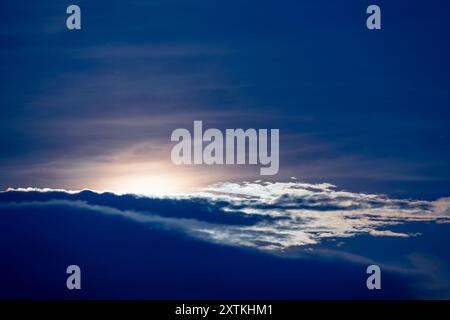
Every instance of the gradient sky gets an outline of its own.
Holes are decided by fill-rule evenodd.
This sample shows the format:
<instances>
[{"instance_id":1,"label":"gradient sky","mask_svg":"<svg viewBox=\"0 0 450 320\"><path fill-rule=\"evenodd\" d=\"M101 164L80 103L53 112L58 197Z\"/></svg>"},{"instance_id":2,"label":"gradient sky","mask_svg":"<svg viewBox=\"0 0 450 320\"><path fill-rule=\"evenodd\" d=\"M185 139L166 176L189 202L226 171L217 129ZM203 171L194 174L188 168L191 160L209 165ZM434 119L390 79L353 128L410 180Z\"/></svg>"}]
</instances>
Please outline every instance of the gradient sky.
<instances>
[{"instance_id":1,"label":"gradient sky","mask_svg":"<svg viewBox=\"0 0 450 320\"><path fill-rule=\"evenodd\" d=\"M44 187L74 189L88 188L118 191L181 191L219 181L259 179L259 166L175 167L170 160L170 132L181 127L191 129L194 120L202 120L205 127L230 128L280 128L280 174L269 179L280 181L294 176L301 181L334 183L345 189L361 192L385 193L401 197L434 198L450 195L450 151L449 147L450 63L448 1L323 1L271 1L251 0L239 1L175 0L153 1L16 1L1 1L0 9L0 189L11 187ZM368 31L365 26L367 5L375 3L382 8L382 31ZM70 31L65 28L66 9L69 4L79 4L82 14L82 31Z\"/></svg>"}]
</instances>

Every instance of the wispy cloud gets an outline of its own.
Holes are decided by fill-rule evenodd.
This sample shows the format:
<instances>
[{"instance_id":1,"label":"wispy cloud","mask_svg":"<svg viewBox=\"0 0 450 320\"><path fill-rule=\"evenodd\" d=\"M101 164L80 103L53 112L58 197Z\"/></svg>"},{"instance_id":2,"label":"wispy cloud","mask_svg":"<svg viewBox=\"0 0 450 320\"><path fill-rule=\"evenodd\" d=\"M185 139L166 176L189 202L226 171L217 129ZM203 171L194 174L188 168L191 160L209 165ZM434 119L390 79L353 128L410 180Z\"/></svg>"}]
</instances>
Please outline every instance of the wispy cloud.
<instances>
[{"instance_id":1,"label":"wispy cloud","mask_svg":"<svg viewBox=\"0 0 450 320\"><path fill-rule=\"evenodd\" d=\"M159 198L169 201L199 205L206 212L214 212L218 218L213 221L206 219L204 215L194 213L187 216L175 216L167 212L171 207L153 210L156 199L141 197L133 198L136 203L145 201L145 210L133 207L129 209L111 207L90 202L77 196L63 201L50 197L42 205L69 205L107 214L113 214L142 223L153 224L178 229L192 236L217 243L274 251L282 251L289 248L320 244L324 239L345 238L361 235L392 237L400 237L421 236L417 232L407 233L390 230L393 226L410 222L423 222L432 221L440 223L450 223L450 198L444 198L432 201L390 198L384 195L360 193L338 190L334 185L326 183L312 184L297 182L280 182L276 183L256 181L240 183L223 183L212 185L199 192L185 196ZM227 223L226 218L236 216L250 217L250 223ZM37 189L9 189L9 191L34 191L47 192L51 190ZM35 206L37 202L23 202L15 205Z\"/></svg>"},{"instance_id":2,"label":"wispy cloud","mask_svg":"<svg viewBox=\"0 0 450 320\"><path fill-rule=\"evenodd\" d=\"M363 234L375 236L385 236L408 237L416 234L400 233L387 229L391 226L408 222L429 221L444 223L450 222L450 198L444 198L433 201L406 199L395 199L382 195L350 192L339 190L333 184L313 184L293 182L282 183L258 182L224 183L214 185L206 189L201 195L212 199L229 201L229 210L239 210L248 214L273 216L281 219L248 227L244 231L256 235L254 245L268 249L282 249L293 246L299 246L319 243L325 238L348 237ZM261 246L261 240L266 240L267 245Z\"/></svg>"}]
</instances>

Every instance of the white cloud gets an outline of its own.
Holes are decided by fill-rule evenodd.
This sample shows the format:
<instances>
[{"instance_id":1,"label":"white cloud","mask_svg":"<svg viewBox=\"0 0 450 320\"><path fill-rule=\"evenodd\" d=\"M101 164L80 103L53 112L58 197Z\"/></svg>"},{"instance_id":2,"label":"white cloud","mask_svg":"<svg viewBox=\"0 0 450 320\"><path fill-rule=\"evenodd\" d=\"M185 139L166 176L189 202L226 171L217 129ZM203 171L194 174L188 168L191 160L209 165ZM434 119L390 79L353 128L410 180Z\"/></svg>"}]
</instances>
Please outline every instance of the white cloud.
<instances>
[{"instance_id":1,"label":"white cloud","mask_svg":"<svg viewBox=\"0 0 450 320\"><path fill-rule=\"evenodd\" d=\"M293 246L316 244L327 238L348 237L363 234L375 236L406 237L418 235L397 232L387 229L395 225L416 221L433 221L441 223L450 223L450 198L444 198L432 201L405 199L395 199L382 195L350 192L337 190L336 186L327 183L315 184L292 182L284 183L254 182L252 183L223 183L214 185L205 189L200 195L217 201L226 199L230 204L230 211L238 208L242 212L255 215L269 215L280 219L261 222L254 226L242 227L239 231L252 235L253 246L269 249L283 249ZM215 234L211 237L225 237ZM228 236L233 236L228 230Z\"/></svg>"},{"instance_id":2,"label":"white cloud","mask_svg":"<svg viewBox=\"0 0 450 320\"><path fill-rule=\"evenodd\" d=\"M409 234L391 230L392 226L410 222L432 221L442 223L450 223L450 198L442 198L435 201L390 198L384 195L357 193L339 190L333 184L310 184L293 181L284 183L255 181L240 183L222 183L213 185L200 192L182 197L173 197L174 201L183 199L193 201L203 200L204 205L225 204L220 214L232 215L237 212L258 218L254 224L226 224L218 222L206 222L191 218L167 217L149 212L140 212L90 204L80 201L55 200L43 202L17 203L13 205L68 205L108 214L118 215L137 222L180 230L192 236L223 244L256 248L263 250L282 250L296 246L315 245L326 239L351 237L364 234L374 236L402 237L419 236L414 233ZM9 189L9 191L37 191L41 192L56 191L51 189Z\"/></svg>"}]
</instances>

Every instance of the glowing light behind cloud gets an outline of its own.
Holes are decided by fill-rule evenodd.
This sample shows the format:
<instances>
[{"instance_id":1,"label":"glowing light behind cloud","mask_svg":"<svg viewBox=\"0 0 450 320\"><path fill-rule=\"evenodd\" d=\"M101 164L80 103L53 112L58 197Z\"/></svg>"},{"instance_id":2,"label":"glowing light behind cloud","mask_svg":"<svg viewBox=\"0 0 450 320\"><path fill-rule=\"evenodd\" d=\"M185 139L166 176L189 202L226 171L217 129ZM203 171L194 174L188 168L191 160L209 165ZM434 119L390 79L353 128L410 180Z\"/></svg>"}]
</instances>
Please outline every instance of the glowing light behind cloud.
<instances>
[{"instance_id":1,"label":"glowing light behind cloud","mask_svg":"<svg viewBox=\"0 0 450 320\"><path fill-rule=\"evenodd\" d=\"M40 167L43 172L52 172L58 184L47 183L36 187L47 188L77 190L87 189L101 191L111 191L118 194L130 193L134 194L166 196L191 193L219 181L249 178L259 171L259 166L229 165L216 166L200 165L176 165L171 162L170 155L170 145L158 143L154 141L147 141L133 144L127 148L98 157L76 160L66 160L53 163L51 167ZM14 187L28 187L26 184Z\"/></svg>"}]
</instances>

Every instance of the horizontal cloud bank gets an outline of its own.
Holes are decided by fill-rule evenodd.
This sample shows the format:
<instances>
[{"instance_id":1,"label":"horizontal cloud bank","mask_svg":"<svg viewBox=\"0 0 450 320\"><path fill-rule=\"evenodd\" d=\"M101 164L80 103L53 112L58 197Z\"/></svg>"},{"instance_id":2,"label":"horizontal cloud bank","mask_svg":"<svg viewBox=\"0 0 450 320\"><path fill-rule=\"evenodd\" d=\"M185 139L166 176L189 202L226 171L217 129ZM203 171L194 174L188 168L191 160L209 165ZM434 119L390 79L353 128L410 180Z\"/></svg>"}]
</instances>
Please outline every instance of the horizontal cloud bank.
<instances>
[{"instance_id":1,"label":"horizontal cloud bank","mask_svg":"<svg viewBox=\"0 0 450 320\"><path fill-rule=\"evenodd\" d=\"M288 248L309 245L317 245L326 239L352 237L358 235L400 237L421 236L417 233L404 233L393 231L390 227L409 222L422 222L433 221L439 223L450 223L450 198L443 198L433 201L405 199L393 199L383 195L370 194L341 191L331 184L312 184L296 182L277 183L256 181L240 183L223 183L212 185L197 193L175 197L154 198L135 195L117 195L110 193L97 193L90 191L69 192L61 190L41 189L10 189L0 193L0 206L4 208L21 206L68 206L125 218L154 227L175 229L194 237L221 244L254 248L262 250L282 251Z\"/></svg>"}]
</instances>

